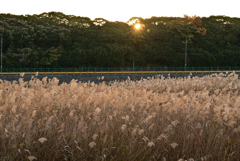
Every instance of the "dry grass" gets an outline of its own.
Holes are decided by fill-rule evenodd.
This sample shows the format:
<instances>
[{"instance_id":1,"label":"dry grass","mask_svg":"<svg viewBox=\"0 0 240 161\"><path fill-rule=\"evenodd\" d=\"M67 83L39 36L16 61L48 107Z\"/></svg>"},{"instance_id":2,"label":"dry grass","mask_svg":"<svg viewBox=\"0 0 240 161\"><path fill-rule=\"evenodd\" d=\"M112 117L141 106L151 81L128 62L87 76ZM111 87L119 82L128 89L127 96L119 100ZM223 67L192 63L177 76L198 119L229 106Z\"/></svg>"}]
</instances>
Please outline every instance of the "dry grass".
<instances>
[{"instance_id":1,"label":"dry grass","mask_svg":"<svg viewBox=\"0 0 240 161\"><path fill-rule=\"evenodd\" d=\"M0 80L0 160L116 160L196 160L229 160L234 161L240 159L240 79L233 73L226 75L222 74L207 76L200 78L164 78L160 77L145 79L138 81L112 82L108 84L81 83L74 80L69 84L58 85L58 80L55 78L51 80L46 78L41 81L33 78L30 82L24 82L22 78L12 83Z\"/></svg>"}]
</instances>

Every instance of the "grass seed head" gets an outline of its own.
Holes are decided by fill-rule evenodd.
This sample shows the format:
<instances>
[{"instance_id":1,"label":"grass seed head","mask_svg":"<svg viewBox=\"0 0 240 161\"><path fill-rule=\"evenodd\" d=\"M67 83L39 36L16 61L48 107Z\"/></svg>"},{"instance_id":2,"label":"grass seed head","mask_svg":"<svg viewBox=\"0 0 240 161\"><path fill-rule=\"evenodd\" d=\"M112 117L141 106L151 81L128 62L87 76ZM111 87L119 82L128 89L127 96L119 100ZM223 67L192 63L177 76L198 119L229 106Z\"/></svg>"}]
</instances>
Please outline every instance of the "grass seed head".
<instances>
[{"instance_id":1,"label":"grass seed head","mask_svg":"<svg viewBox=\"0 0 240 161\"><path fill-rule=\"evenodd\" d=\"M31 161L36 160L38 159L34 156L29 156L28 159Z\"/></svg>"},{"instance_id":2,"label":"grass seed head","mask_svg":"<svg viewBox=\"0 0 240 161\"><path fill-rule=\"evenodd\" d=\"M47 139L43 137L41 138L39 138L38 141L43 144L46 140L47 142Z\"/></svg>"},{"instance_id":3,"label":"grass seed head","mask_svg":"<svg viewBox=\"0 0 240 161\"><path fill-rule=\"evenodd\" d=\"M171 143L172 148L174 149L179 145L177 143Z\"/></svg>"},{"instance_id":4,"label":"grass seed head","mask_svg":"<svg viewBox=\"0 0 240 161\"><path fill-rule=\"evenodd\" d=\"M95 133L92 137L94 141L97 139L98 135L96 134Z\"/></svg>"},{"instance_id":5,"label":"grass seed head","mask_svg":"<svg viewBox=\"0 0 240 161\"><path fill-rule=\"evenodd\" d=\"M148 147L152 147L156 145L152 142L148 142Z\"/></svg>"},{"instance_id":6,"label":"grass seed head","mask_svg":"<svg viewBox=\"0 0 240 161\"><path fill-rule=\"evenodd\" d=\"M92 149L95 145L96 147L96 143L92 141L92 142L89 143L89 147Z\"/></svg>"},{"instance_id":7,"label":"grass seed head","mask_svg":"<svg viewBox=\"0 0 240 161\"><path fill-rule=\"evenodd\" d=\"M25 73L20 73L20 76L23 77L24 77Z\"/></svg>"}]
</instances>

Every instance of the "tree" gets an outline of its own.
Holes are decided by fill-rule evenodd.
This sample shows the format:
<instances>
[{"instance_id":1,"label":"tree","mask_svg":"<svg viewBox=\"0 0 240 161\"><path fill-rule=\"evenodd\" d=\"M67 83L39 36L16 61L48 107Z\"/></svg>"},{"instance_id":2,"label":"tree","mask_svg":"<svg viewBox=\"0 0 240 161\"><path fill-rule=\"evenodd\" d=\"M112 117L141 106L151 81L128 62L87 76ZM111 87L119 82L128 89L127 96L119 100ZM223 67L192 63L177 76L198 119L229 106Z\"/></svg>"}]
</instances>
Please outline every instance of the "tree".
<instances>
[{"instance_id":1,"label":"tree","mask_svg":"<svg viewBox=\"0 0 240 161\"><path fill-rule=\"evenodd\" d=\"M50 48L45 52L44 61L46 65L51 65L51 63L57 60L59 59L57 58L61 56L61 54L58 54L58 50L53 47Z\"/></svg>"},{"instance_id":2,"label":"tree","mask_svg":"<svg viewBox=\"0 0 240 161\"><path fill-rule=\"evenodd\" d=\"M93 66L105 67L116 66L132 66L133 62L138 66L182 66L184 63L185 42L186 36L188 39L188 64L192 66L213 66L240 65L240 18L233 18L225 16L213 16L200 18L196 16L172 17L153 17L149 18L131 17L127 23L121 22L112 22L100 17L92 21L90 18L71 15L66 15L60 12L47 12L37 15L24 15L0 14L0 36L4 38L3 49L3 67L70 67ZM141 28L137 30L132 26L137 23L141 23Z\"/></svg>"},{"instance_id":3,"label":"tree","mask_svg":"<svg viewBox=\"0 0 240 161\"><path fill-rule=\"evenodd\" d=\"M192 17L185 15L184 14L184 18L179 18L175 20L173 20L168 23L167 24L168 32L172 32L176 37L178 33L179 34L178 36L185 38L187 37L189 42L191 42L191 40L194 36L196 34L201 34L203 37L206 33L206 29L203 27L202 26L202 21L200 17L192 16Z\"/></svg>"}]
</instances>

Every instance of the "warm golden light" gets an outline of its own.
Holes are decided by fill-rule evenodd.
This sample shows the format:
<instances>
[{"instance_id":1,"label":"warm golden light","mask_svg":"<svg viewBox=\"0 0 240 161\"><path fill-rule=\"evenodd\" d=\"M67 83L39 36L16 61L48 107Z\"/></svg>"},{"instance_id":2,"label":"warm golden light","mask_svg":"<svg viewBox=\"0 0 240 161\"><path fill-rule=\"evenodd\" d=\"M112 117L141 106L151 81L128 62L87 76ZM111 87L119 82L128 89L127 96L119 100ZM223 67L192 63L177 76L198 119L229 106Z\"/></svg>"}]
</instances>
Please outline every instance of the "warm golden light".
<instances>
[{"instance_id":1,"label":"warm golden light","mask_svg":"<svg viewBox=\"0 0 240 161\"><path fill-rule=\"evenodd\" d=\"M136 24L135 27L136 29L140 29L141 25L140 24Z\"/></svg>"}]
</instances>

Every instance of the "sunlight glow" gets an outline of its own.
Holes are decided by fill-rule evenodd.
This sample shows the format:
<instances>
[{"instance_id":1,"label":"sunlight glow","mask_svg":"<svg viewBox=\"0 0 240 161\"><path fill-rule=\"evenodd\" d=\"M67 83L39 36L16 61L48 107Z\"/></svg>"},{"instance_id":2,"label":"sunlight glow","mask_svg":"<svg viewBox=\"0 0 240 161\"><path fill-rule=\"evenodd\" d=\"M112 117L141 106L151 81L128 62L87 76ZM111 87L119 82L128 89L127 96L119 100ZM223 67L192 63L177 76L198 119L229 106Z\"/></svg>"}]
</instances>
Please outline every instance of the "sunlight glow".
<instances>
[{"instance_id":1,"label":"sunlight glow","mask_svg":"<svg viewBox=\"0 0 240 161\"><path fill-rule=\"evenodd\" d=\"M139 23L134 26L136 29L140 29L141 25Z\"/></svg>"}]
</instances>

